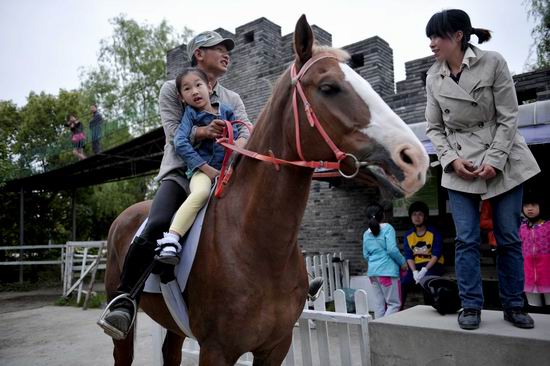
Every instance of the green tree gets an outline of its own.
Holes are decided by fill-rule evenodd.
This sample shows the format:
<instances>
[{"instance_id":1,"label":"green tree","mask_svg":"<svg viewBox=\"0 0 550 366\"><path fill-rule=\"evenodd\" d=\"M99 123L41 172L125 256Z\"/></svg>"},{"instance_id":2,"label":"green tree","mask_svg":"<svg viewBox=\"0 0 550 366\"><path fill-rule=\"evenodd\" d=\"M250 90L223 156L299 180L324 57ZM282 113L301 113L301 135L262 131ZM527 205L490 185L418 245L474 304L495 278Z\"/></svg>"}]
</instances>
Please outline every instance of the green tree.
<instances>
[{"instance_id":1,"label":"green tree","mask_svg":"<svg viewBox=\"0 0 550 366\"><path fill-rule=\"evenodd\" d=\"M20 123L20 117L16 105L10 101L0 101L0 189L4 182L16 176L17 169L13 158L13 146L16 140L16 132Z\"/></svg>"},{"instance_id":2,"label":"green tree","mask_svg":"<svg viewBox=\"0 0 550 366\"><path fill-rule=\"evenodd\" d=\"M536 60L533 66L536 68L543 68L550 67L550 0L528 0L527 4L529 8L528 13L530 17L534 18L536 25L532 31L532 35L534 40L534 43L532 47L536 49Z\"/></svg>"},{"instance_id":3,"label":"green tree","mask_svg":"<svg viewBox=\"0 0 550 366\"><path fill-rule=\"evenodd\" d=\"M74 158L71 153L70 132L64 127L68 114L74 114L78 116L86 115L88 107L84 96L78 91L70 91L60 90L58 96L44 93L36 94L32 91L27 98L27 104L18 110L19 120L12 151L12 159L17 158L15 162L22 175L37 173L57 167L72 162Z\"/></svg>"},{"instance_id":4,"label":"green tree","mask_svg":"<svg viewBox=\"0 0 550 366\"><path fill-rule=\"evenodd\" d=\"M132 131L141 134L154 127L159 126L158 107L158 95L165 76L165 62L166 52L182 43L186 42L192 33L186 26L182 34L178 34L163 20L157 27L146 23L140 24L133 20L121 15L111 20L114 30L112 37L102 40L97 67L89 70L85 70L81 73L82 87L88 95L89 99L99 104L107 117L120 123L129 125Z\"/></svg>"}]
</instances>

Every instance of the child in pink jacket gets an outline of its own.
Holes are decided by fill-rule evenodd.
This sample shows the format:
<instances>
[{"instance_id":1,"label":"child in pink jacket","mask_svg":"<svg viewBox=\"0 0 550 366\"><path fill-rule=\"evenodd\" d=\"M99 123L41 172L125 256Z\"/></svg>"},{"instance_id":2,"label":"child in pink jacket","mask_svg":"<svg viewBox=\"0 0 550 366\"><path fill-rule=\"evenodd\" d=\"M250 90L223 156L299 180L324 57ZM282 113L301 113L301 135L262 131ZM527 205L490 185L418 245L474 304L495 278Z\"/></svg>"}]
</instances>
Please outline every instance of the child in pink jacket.
<instances>
[{"instance_id":1,"label":"child in pink jacket","mask_svg":"<svg viewBox=\"0 0 550 366\"><path fill-rule=\"evenodd\" d=\"M534 195L529 194L524 197L523 208L523 213L527 220L520 226L520 235L522 242L522 249L524 260L524 267L525 279L524 288L528 301L531 306L541 306L545 305L550 306L550 221L545 221L541 215L542 208L541 200Z\"/></svg>"}]
</instances>

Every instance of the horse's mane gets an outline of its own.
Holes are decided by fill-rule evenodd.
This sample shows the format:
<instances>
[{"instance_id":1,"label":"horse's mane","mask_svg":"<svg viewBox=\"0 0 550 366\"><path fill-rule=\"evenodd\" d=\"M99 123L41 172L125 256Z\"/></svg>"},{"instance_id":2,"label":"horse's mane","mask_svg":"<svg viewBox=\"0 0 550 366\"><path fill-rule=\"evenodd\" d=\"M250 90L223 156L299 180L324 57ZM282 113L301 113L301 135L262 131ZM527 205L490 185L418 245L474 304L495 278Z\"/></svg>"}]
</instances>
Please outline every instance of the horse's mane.
<instances>
[{"instance_id":1,"label":"horse's mane","mask_svg":"<svg viewBox=\"0 0 550 366\"><path fill-rule=\"evenodd\" d=\"M333 55L341 62L347 62L350 58L350 56L348 52L342 49L332 47L315 43L313 46L312 51L313 55L315 55L319 53L328 53Z\"/></svg>"}]
</instances>

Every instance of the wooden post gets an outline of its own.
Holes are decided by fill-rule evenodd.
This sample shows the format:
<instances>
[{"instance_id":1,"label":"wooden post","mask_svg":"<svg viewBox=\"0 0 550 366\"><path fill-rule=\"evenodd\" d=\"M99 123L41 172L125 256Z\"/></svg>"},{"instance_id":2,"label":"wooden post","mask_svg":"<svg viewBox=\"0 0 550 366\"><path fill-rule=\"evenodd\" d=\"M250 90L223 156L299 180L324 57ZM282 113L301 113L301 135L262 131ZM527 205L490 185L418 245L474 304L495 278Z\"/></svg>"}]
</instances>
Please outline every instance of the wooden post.
<instances>
[{"instance_id":1,"label":"wooden post","mask_svg":"<svg viewBox=\"0 0 550 366\"><path fill-rule=\"evenodd\" d=\"M103 256L103 252L104 244L101 244L100 248L99 248L97 257L97 261L94 266L92 271L91 278L88 289L86 293L86 294L83 305L83 310L87 309L89 299L92 293L96 278L97 270L101 262L101 260Z\"/></svg>"},{"instance_id":2,"label":"wooden post","mask_svg":"<svg viewBox=\"0 0 550 366\"><path fill-rule=\"evenodd\" d=\"M25 188L21 187L20 194L20 230L19 234L20 244L22 247L24 244L24 189ZM19 267L19 282L22 283L23 281L23 267L22 263ZM19 260L23 262L23 250L19 250Z\"/></svg>"},{"instance_id":3,"label":"wooden post","mask_svg":"<svg viewBox=\"0 0 550 366\"><path fill-rule=\"evenodd\" d=\"M72 206L72 240L75 241L76 241L76 189L73 189L72 192L72 200L71 198Z\"/></svg>"},{"instance_id":4,"label":"wooden post","mask_svg":"<svg viewBox=\"0 0 550 366\"><path fill-rule=\"evenodd\" d=\"M349 332L349 328L348 324L342 323L338 323L337 326L338 336L340 347L340 359L341 365L346 366L352 366L351 355L351 340ZM347 309L346 296L343 290L339 289L334 292L335 310L336 312L347 313Z\"/></svg>"}]
</instances>

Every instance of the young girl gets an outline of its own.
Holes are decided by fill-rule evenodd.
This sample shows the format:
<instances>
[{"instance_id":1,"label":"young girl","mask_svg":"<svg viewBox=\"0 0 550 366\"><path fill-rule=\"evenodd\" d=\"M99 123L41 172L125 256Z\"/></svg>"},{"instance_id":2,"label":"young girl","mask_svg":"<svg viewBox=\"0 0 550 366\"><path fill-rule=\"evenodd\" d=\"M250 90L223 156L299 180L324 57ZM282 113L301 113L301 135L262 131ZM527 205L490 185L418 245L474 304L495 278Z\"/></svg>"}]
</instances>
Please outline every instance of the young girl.
<instances>
[{"instance_id":1,"label":"young girl","mask_svg":"<svg viewBox=\"0 0 550 366\"><path fill-rule=\"evenodd\" d=\"M83 127L81 123L75 115L70 114L65 125L65 126L69 128L71 132L71 140L73 147L73 154L80 160L86 159L86 157L83 151L85 144L85 136L83 131Z\"/></svg>"},{"instance_id":2,"label":"young girl","mask_svg":"<svg viewBox=\"0 0 550 366\"><path fill-rule=\"evenodd\" d=\"M400 269L407 270L407 265L404 257L400 252L397 246L395 229L388 223L381 224L383 217L383 208L378 204L370 204L367 209L368 223L369 229L363 234L363 255L368 263L368 275L372 285L372 290L375 300L374 309L375 319L398 312L401 306L399 273Z\"/></svg>"},{"instance_id":3,"label":"young girl","mask_svg":"<svg viewBox=\"0 0 550 366\"><path fill-rule=\"evenodd\" d=\"M532 306L537 306L550 305L550 221L545 221L542 217L541 213L542 209L540 200L534 195L524 195L523 208L523 213L527 220L520 226L520 234L522 242L522 249L524 260L524 266L525 280L524 289L528 302Z\"/></svg>"},{"instance_id":4,"label":"young girl","mask_svg":"<svg viewBox=\"0 0 550 366\"><path fill-rule=\"evenodd\" d=\"M204 126L217 119L226 120L235 120L233 112L228 106L221 104L211 104L210 99L211 87L204 72L195 68L187 68L176 79L176 87L180 97L186 105L186 109L174 138L174 145L176 152L184 161L187 167L187 175L190 179L190 194L180 207L174 216L169 232L164 234L163 238L157 241L160 252L158 256L159 261L170 264L177 264L179 260L179 254L181 247L179 240L190 228L198 212L206 202L209 196L213 180L219 173L224 156L224 149L212 140L204 140L193 146L190 140L190 134L194 126ZM233 128L235 139L237 138L237 129Z\"/></svg>"}]
</instances>

